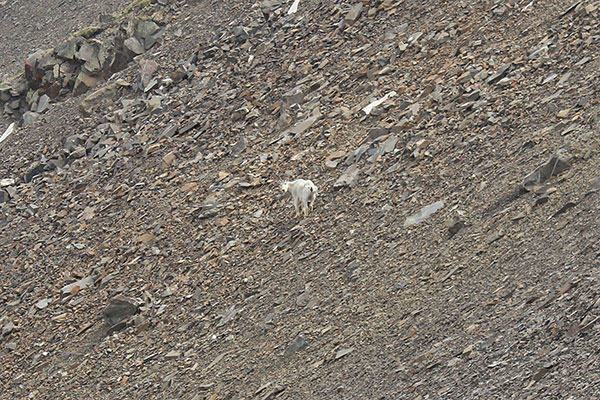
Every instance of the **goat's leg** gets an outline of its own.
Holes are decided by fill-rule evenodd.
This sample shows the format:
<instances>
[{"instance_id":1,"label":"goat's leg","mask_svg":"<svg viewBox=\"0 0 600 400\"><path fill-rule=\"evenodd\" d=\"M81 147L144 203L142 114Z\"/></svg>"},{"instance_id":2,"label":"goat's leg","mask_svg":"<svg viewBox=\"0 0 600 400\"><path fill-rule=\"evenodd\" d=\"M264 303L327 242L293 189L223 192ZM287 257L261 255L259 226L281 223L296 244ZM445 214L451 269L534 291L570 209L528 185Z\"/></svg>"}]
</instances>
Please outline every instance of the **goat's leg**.
<instances>
[{"instance_id":1,"label":"goat's leg","mask_svg":"<svg viewBox=\"0 0 600 400\"><path fill-rule=\"evenodd\" d=\"M300 216L299 205L299 200L296 198L294 198L293 201L296 213L296 216Z\"/></svg>"},{"instance_id":2,"label":"goat's leg","mask_svg":"<svg viewBox=\"0 0 600 400\"><path fill-rule=\"evenodd\" d=\"M308 216L309 212L309 207L307 203L307 199L305 198L303 198L302 201L302 209L305 216Z\"/></svg>"}]
</instances>

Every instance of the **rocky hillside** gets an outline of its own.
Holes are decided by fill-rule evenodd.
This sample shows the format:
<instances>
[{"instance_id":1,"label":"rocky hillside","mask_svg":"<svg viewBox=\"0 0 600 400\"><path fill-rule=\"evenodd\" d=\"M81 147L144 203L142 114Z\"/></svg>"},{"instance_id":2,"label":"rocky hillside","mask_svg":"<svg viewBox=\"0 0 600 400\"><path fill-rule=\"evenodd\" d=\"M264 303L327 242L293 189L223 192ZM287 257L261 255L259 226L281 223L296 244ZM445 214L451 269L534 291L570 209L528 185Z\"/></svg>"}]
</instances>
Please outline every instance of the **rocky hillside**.
<instances>
[{"instance_id":1,"label":"rocky hillside","mask_svg":"<svg viewBox=\"0 0 600 400\"><path fill-rule=\"evenodd\" d=\"M586 399L600 397L600 276L597 269L600 252L600 167L598 143L600 123L600 2L522 1L279 1L165 0L116 5L111 17L77 16L101 28L98 32L50 29L45 53L31 46L20 55L24 74L15 76L11 61L1 67L0 76L10 77L0 89L5 112L0 129L0 382L2 399L106 398L181 399ZM320 190L312 215L296 218L291 200L279 188L280 179L311 178ZM25 33L18 45L2 35L2 49L26 47ZM94 77L79 90L73 88L80 73ZM0 1L0 11L20 2ZM29 26L24 13L17 28ZM73 53L58 53L67 44Z\"/></svg>"}]
</instances>

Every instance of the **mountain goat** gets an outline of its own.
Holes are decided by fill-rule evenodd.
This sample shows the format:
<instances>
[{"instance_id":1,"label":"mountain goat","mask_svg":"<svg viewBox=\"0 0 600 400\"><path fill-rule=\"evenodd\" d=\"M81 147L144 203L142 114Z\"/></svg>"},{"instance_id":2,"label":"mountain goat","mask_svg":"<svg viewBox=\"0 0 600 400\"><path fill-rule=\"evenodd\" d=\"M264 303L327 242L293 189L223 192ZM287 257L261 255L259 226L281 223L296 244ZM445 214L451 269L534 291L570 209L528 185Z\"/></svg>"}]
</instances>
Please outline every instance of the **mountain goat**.
<instances>
[{"instance_id":1,"label":"mountain goat","mask_svg":"<svg viewBox=\"0 0 600 400\"><path fill-rule=\"evenodd\" d=\"M297 179L293 181L283 181L281 184L281 188L284 193L288 192L292 195L292 199L297 216L300 216L300 206L304 215L308 217L309 211L312 211L318 190L317 186L310 180Z\"/></svg>"}]
</instances>

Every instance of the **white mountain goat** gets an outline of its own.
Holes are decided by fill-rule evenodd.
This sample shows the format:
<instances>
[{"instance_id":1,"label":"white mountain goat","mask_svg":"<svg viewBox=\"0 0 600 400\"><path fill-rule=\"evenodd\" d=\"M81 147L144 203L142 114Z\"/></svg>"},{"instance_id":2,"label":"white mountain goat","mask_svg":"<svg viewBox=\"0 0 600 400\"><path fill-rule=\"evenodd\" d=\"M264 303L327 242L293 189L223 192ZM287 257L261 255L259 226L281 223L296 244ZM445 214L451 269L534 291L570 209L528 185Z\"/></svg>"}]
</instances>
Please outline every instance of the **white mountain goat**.
<instances>
[{"instance_id":1,"label":"white mountain goat","mask_svg":"<svg viewBox=\"0 0 600 400\"><path fill-rule=\"evenodd\" d=\"M309 211L312 211L318 190L317 186L310 180L297 179L293 181L283 181L281 184L281 188L284 193L288 192L292 195L292 199L297 216L300 216L300 206L304 215L308 217Z\"/></svg>"}]
</instances>

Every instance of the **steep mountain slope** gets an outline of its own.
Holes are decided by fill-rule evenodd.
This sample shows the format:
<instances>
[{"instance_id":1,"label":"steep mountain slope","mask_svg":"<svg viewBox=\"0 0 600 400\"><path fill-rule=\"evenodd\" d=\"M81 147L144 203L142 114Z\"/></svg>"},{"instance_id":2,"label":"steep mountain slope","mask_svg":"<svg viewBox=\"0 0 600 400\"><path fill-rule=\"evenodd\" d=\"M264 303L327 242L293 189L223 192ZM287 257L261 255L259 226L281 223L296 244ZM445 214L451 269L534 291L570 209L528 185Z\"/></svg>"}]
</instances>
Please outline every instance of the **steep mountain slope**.
<instances>
[{"instance_id":1,"label":"steep mountain slope","mask_svg":"<svg viewBox=\"0 0 600 400\"><path fill-rule=\"evenodd\" d=\"M0 305L2 398L181 398L185 399L426 398L598 398L600 324L598 159L600 35L598 2L579 2L569 7L558 1L463 2L377 1L358 3L300 0L297 13L287 14L292 2L174 2L165 7L156 3L136 14L159 20L166 28L159 46L143 54L99 87L114 86L115 97L101 98L93 112L79 115L79 105L90 93L55 103L33 126L21 127L1 144L4 200L0 222ZM313 215L295 218L290 200L279 191L279 178L312 178L320 191ZM407 217L436 202L441 208L418 224ZM151 77L139 71L152 60L157 66ZM393 92L371 111L367 105Z\"/></svg>"}]
</instances>

